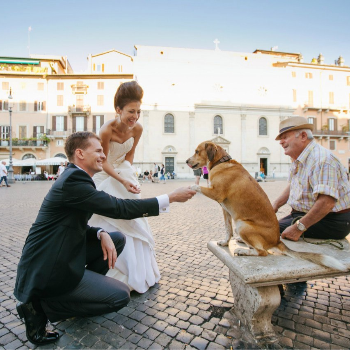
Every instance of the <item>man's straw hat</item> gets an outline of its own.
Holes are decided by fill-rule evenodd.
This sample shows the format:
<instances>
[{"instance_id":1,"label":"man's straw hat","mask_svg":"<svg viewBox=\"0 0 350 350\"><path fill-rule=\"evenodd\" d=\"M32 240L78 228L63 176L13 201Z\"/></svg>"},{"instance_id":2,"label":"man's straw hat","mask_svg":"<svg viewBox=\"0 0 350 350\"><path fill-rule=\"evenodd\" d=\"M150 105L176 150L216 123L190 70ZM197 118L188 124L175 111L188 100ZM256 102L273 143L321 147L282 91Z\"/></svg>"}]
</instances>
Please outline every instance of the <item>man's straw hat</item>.
<instances>
[{"instance_id":1,"label":"man's straw hat","mask_svg":"<svg viewBox=\"0 0 350 350\"><path fill-rule=\"evenodd\" d=\"M303 117L291 117L280 122L279 127L279 133L275 140L280 140L280 136L285 132L293 130L302 129L308 129L313 130L313 124L311 124L307 123L307 119Z\"/></svg>"}]
</instances>

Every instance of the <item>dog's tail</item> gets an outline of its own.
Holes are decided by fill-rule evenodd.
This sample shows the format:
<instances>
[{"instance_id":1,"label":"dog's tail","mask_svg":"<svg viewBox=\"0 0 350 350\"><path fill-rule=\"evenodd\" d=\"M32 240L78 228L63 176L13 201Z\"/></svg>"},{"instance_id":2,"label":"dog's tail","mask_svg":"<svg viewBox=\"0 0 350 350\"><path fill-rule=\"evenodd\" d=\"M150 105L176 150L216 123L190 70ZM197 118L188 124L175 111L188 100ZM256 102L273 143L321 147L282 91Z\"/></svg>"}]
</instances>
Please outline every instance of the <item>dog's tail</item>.
<instances>
[{"instance_id":1,"label":"dog's tail","mask_svg":"<svg viewBox=\"0 0 350 350\"><path fill-rule=\"evenodd\" d=\"M283 242L280 242L277 246L277 247L283 254L291 257L298 258L312 262L318 265L320 265L345 272L350 270L346 267L346 266L336 259L330 256L321 254L306 252L299 252L292 250L286 246Z\"/></svg>"}]
</instances>

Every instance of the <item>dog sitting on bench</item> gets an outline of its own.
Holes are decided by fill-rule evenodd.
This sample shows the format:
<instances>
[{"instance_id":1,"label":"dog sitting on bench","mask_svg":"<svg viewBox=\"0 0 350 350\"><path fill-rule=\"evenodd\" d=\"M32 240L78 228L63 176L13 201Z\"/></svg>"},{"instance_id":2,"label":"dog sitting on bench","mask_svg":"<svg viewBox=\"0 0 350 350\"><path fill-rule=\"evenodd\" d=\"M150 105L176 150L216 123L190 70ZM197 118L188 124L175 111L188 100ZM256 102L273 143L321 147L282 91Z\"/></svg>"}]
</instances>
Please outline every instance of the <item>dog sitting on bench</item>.
<instances>
[{"instance_id":1,"label":"dog sitting on bench","mask_svg":"<svg viewBox=\"0 0 350 350\"><path fill-rule=\"evenodd\" d=\"M217 243L222 246L228 246L229 240L233 237L232 218L235 222L236 230L240 237L251 249L243 249L239 248L234 251L235 254L248 256L252 255L259 256L268 256L268 250L276 250L285 255L310 261L316 264L343 271L349 270L341 262L330 256L306 252L297 252L290 249L280 240L279 224L276 215L266 194L256 181L244 168L241 164L231 158L223 148L209 141L198 144L195 154L185 162L194 170L207 165L209 172L210 188L192 185L191 188L218 202L222 207L225 221L226 237Z\"/></svg>"}]
</instances>

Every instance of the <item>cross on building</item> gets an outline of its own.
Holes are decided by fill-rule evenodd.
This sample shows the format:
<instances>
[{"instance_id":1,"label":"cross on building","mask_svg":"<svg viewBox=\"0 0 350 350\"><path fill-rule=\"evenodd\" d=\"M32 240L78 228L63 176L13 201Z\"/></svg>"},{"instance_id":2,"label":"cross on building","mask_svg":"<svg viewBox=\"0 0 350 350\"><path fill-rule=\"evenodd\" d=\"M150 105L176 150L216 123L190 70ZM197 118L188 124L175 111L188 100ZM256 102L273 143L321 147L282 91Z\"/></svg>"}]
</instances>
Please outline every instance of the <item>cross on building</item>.
<instances>
[{"instance_id":1,"label":"cross on building","mask_svg":"<svg viewBox=\"0 0 350 350\"><path fill-rule=\"evenodd\" d=\"M221 42L217 39L216 39L213 41L215 45L216 45L215 50L220 50L218 46L218 44Z\"/></svg>"}]
</instances>

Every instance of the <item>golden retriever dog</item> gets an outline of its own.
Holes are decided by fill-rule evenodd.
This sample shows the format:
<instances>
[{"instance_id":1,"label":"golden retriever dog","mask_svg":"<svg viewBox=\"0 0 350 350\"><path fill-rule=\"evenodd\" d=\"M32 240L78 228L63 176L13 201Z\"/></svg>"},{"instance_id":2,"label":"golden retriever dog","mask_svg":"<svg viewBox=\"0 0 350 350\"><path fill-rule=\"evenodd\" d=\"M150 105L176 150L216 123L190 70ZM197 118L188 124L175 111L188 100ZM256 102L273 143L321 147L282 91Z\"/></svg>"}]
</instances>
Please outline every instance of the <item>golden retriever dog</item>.
<instances>
[{"instance_id":1,"label":"golden retriever dog","mask_svg":"<svg viewBox=\"0 0 350 350\"><path fill-rule=\"evenodd\" d=\"M250 249L238 248L233 252L238 255L247 255L267 256L269 250L276 250L285 255L310 261L317 264L343 271L349 270L342 263L330 256L306 252L297 252L290 249L280 240L279 224L272 206L266 194L257 182L244 168L241 164L231 158L223 148L209 141L198 144L193 156L185 162L194 170L204 166L208 167L210 184L209 188L196 185L191 186L192 189L218 202L222 207L224 216L226 235L224 240L218 242L219 245L227 246L233 235L232 218L235 222L236 230L242 240L247 244Z\"/></svg>"}]
</instances>

